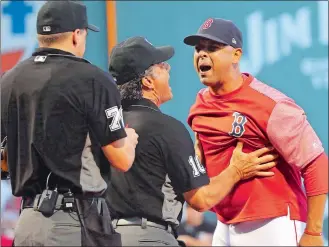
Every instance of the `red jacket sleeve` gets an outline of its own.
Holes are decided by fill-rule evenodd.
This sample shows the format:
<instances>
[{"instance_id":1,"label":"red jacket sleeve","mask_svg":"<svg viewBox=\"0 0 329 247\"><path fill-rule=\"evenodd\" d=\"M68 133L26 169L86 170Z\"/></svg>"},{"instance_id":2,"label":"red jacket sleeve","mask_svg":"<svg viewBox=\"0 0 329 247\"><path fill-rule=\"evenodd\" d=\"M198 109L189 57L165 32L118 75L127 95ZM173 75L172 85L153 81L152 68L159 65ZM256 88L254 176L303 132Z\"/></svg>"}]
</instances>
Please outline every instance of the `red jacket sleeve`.
<instances>
[{"instance_id":1,"label":"red jacket sleeve","mask_svg":"<svg viewBox=\"0 0 329 247\"><path fill-rule=\"evenodd\" d=\"M309 123L303 110L291 99L287 99L277 103L272 112L267 125L267 133L270 141L275 148L287 162L289 164L300 170L304 180L305 189L308 197L328 193L328 158L324 151L320 140Z\"/></svg>"},{"instance_id":2,"label":"red jacket sleeve","mask_svg":"<svg viewBox=\"0 0 329 247\"><path fill-rule=\"evenodd\" d=\"M302 169L302 175L304 179L304 184L307 196L314 196L328 193L328 158L326 154L322 152L322 154Z\"/></svg>"},{"instance_id":3,"label":"red jacket sleeve","mask_svg":"<svg viewBox=\"0 0 329 247\"><path fill-rule=\"evenodd\" d=\"M267 134L269 139L273 146L286 161L290 165L295 167L300 170L309 164L321 154L325 151L320 140L309 123L303 109L298 106L292 99L286 99L277 103L272 112L268 121L267 128Z\"/></svg>"}]
</instances>

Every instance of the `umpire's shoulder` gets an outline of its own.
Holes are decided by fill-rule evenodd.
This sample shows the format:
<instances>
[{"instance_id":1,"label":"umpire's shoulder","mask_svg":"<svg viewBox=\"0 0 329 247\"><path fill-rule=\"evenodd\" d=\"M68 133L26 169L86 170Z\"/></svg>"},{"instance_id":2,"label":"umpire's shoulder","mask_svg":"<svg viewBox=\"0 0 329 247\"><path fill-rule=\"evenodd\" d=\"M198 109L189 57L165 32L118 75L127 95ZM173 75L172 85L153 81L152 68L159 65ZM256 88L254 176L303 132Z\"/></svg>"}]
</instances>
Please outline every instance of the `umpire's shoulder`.
<instances>
[{"instance_id":1,"label":"umpire's shoulder","mask_svg":"<svg viewBox=\"0 0 329 247\"><path fill-rule=\"evenodd\" d=\"M186 126L179 120L171 116L164 114L163 113L166 122L166 126L165 130L167 134L171 136L175 136L177 138L190 138L190 135L188 131Z\"/></svg>"},{"instance_id":2,"label":"umpire's shoulder","mask_svg":"<svg viewBox=\"0 0 329 247\"><path fill-rule=\"evenodd\" d=\"M84 81L88 82L92 82L92 85L97 87L111 89L117 88L114 80L110 73L105 71L98 67L94 65L86 62L82 68L81 66L79 72Z\"/></svg>"}]
</instances>

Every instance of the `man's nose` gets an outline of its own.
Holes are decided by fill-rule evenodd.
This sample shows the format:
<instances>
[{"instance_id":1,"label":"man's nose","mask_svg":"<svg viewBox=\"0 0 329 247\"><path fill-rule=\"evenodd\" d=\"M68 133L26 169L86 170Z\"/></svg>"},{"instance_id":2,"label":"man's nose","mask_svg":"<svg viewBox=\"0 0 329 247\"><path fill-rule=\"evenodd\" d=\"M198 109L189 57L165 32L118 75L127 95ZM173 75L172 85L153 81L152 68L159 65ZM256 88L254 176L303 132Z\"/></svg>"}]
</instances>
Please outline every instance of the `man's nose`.
<instances>
[{"instance_id":1,"label":"man's nose","mask_svg":"<svg viewBox=\"0 0 329 247\"><path fill-rule=\"evenodd\" d=\"M199 51L199 56L202 57L207 57L208 55L207 51L205 51L204 49Z\"/></svg>"},{"instance_id":2,"label":"man's nose","mask_svg":"<svg viewBox=\"0 0 329 247\"><path fill-rule=\"evenodd\" d=\"M203 59L208 57L208 53L205 51L204 50L200 50L198 54L198 60Z\"/></svg>"}]
</instances>

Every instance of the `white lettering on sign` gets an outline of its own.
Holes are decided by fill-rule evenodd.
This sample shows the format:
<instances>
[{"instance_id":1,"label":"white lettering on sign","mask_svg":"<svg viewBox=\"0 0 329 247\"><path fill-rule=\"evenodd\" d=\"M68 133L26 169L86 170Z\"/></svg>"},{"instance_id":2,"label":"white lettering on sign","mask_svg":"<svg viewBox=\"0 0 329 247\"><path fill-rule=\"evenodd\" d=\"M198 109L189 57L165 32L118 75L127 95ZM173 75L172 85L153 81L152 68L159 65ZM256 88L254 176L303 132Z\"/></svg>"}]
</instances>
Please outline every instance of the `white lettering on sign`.
<instances>
[{"instance_id":1,"label":"white lettering on sign","mask_svg":"<svg viewBox=\"0 0 329 247\"><path fill-rule=\"evenodd\" d=\"M247 71L256 76L264 67L278 63L284 58L292 55L293 53L302 51L310 48L314 45L319 45L328 46L328 1L317 1L317 13L313 13L311 8L307 6L299 8L293 13L284 12L279 15L266 20L262 11L255 11L246 17L246 32L244 35L247 41L246 56L241 60L241 69ZM328 67L319 64L328 60L326 52L325 57L315 58L305 58L301 61L300 68L302 73L311 77L312 85L317 89L328 89ZM314 66L308 64L311 60L322 68L321 71ZM316 71L320 73L316 76Z\"/></svg>"}]
</instances>

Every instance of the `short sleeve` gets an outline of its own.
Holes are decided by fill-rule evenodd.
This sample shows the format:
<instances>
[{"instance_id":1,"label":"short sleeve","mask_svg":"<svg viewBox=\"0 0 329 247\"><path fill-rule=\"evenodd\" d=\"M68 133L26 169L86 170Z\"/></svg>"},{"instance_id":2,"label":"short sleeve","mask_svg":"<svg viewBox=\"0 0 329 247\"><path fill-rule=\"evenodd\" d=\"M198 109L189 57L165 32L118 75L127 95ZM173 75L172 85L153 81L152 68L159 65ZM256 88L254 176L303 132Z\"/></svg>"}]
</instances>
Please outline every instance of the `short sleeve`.
<instances>
[{"instance_id":1,"label":"short sleeve","mask_svg":"<svg viewBox=\"0 0 329 247\"><path fill-rule=\"evenodd\" d=\"M193 142L190 136L188 131L182 123L178 122L177 126L171 129L172 132L167 135L166 141L168 153L167 155L168 159L167 166L169 177L175 189L177 189L180 193L184 193L203 186L209 184L209 178L204 167L200 162L198 158L195 153Z\"/></svg>"},{"instance_id":2,"label":"short sleeve","mask_svg":"<svg viewBox=\"0 0 329 247\"><path fill-rule=\"evenodd\" d=\"M91 85L90 93L85 99L87 107L87 112L89 129L97 139L101 145L101 146L105 146L113 142L126 137L126 135L122 113L122 109L120 95L115 85L111 76L103 75L98 78L94 79Z\"/></svg>"},{"instance_id":3,"label":"short sleeve","mask_svg":"<svg viewBox=\"0 0 329 247\"><path fill-rule=\"evenodd\" d=\"M301 169L312 161L322 153L324 152L321 141L318 137L308 121L304 111L292 100L284 100L279 102L278 102L274 108L268 121L267 132L269 139L275 148L289 164Z\"/></svg>"}]
</instances>

